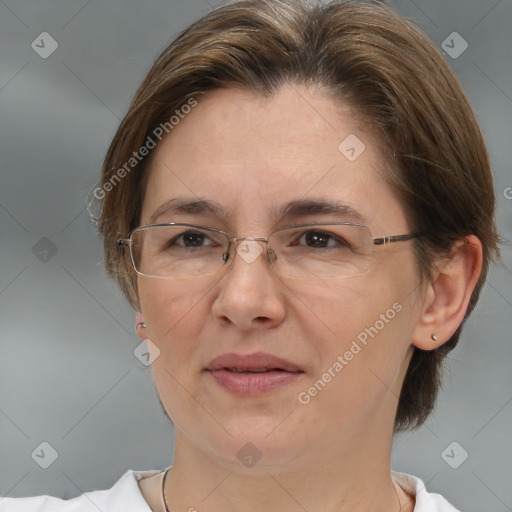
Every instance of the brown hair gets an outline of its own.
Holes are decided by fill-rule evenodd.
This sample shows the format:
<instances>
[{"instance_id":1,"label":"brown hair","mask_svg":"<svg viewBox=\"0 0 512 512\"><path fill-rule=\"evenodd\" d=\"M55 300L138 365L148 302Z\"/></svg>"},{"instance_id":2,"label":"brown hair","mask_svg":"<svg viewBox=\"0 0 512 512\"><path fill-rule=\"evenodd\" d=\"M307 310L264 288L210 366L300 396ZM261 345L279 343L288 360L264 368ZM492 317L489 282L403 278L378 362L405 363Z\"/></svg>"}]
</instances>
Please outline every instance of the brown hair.
<instances>
[{"instance_id":1,"label":"brown hair","mask_svg":"<svg viewBox=\"0 0 512 512\"><path fill-rule=\"evenodd\" d=\"M378 130L382 139L382 152L392 164L391 181L410 213L412 223L424 236L416 240L414 245L422 278L429 278L436 255L449 251L455 241L474 233L483 244L483 270L470 302L466 316L473 310L486 276L489 263L499 252L494 217L494 191L489 159L477 121L469 103L453 72L435 46L423 32L384 5L342 1L311 5L303 0L239 0L214 10L183 31L159 56L138 90L111 144L104 162L101 185L103 202L98 227L104 240L106 267L134 307L138 308L136 275L116 245L116 240L138 226L149 157L141 158L138 152L162 123L168 123L172 115L207 91L223 87L242 87L270 98L284 83L316 85L351 107ZM447 353L456 346L461 326L448 342L436 350L426 351L415 349L403 384L395 421L396 431L419 427L433 409L440 384L441 364ZM129 169L125 166L135 151L138 159Z\"/></svg>"}]
</instances>

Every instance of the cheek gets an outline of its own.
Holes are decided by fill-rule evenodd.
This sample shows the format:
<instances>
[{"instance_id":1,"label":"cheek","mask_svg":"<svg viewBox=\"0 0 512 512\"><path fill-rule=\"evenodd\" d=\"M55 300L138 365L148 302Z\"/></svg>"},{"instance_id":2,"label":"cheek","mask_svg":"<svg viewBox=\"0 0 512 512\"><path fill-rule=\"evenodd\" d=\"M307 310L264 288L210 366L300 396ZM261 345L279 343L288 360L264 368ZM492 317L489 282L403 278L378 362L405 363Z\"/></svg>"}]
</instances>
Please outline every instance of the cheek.
<instances>
[{"instance_id":1,"label":"cheek","mask_svg":"<svg viewBox=\"0 0 512 512\"><path fill-rule=\"evenodd\" d=\"M363 391L367 398L381 396L397 377L410 344L417 314L416 294L410 292L415 288L416 278L413 265L403 259L397 265L396 271L391 271L396 263L388 263L388 269L363 276L344 280L321 287L297 288L296 293L300 300L301 314L297 305L297 320L304 338L313 346L320 363L317 373L312 380L329 381L333 400L351 403L361 398Z\"/></svg>"},{"instance_id":2,"label":"cheek","mask_svg":"<svg viewBox=\"0 0 512 512\"><path fill-rule=\"evenodd\" d=\"M190 415L197 403L194 381L200 369L200 358L197 353L198 348L194 340L198 338L208 312L205 298L206 290L204 283L170 281L141 277L138 284L141 308L147 327L147 337L157 346L160 353L151 365L154 381L162 403L173 421L179 421L184 416Z\"/></svg>"},{"instance_id":3,"label":"cheek","mask_svg":"<svg viewBox=\"0 0 512 512\"><path fill-rule=\"evenodd\" d=\"M326 329L318 330L319 322L306 322L301 326L304 336L309 338L309 343L314 343L319 362L318 368L301 390L299 399L305 415L310 418L319 417L325 418L325 411L333 411L332 420L318 428L326 430L338 429L342 423L345 429L357 429L381 411L383 404L396 404L399 395L402 367L409 343L411 331L408 315L409 306L397 298L398 294L389 289L365 294L344 287L338 299L318 296L318 315L329 328L329 335L321 335Z\"/></svg>"},{"instance_id":4,"label":"cheek","mask_svg":"<svg viewBox=\"0 0 512 512\"><path fill-rule=\"evenodd\" d=\"M194 350L194 341L198 336L208 312L205 298L208 288L202 283L195 283L191 280L184 282L146 278L142 278L138 281L141 307L147 327L147 336L160 349L160 357L155 361L154 368L165 367L171 370L179 366L179 362Z\"/></svg>"},{"instance_id":5,"label":"cheek","mask_svg":"<svg viewBox=\"0 0 512 512\"><path fill-rule=\"evenodd\" d=\"M305 332L316 333L315 339L324 339L323 346L341 349L361 332L378 322L379 328L381 323L380 316L390 309L388 317L394 317L393 304L398 300L399 292L385 281L379 282L373 277L366 276L339 280L338 284L332 281L323 285L315 285L297 284L294 289L295 303L294 308L302 328Z\"/></svg>"},{"instance_id":6,"label":"cheek","mask_svg":"<svg viewBox=\"0 0 512 512\"><path fill-rule=\"evenodd\" d=\"M171 280L143 277L139 277L138 284L142 313L151 332L155 335L165 333L174 328L178 328L184 319L194 315L194 308L201 305L201 300L207 293L208 287L202 282L191 280L184 281L180 280Z\"/></svg>"}]
</instances>

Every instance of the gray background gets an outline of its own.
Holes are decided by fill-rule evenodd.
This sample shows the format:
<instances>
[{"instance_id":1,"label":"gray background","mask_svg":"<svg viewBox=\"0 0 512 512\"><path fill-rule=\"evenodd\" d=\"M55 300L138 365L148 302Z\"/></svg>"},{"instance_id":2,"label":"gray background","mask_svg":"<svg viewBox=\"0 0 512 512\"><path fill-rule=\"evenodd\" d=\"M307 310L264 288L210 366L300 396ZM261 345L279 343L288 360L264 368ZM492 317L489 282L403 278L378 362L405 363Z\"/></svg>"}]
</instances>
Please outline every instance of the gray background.
<instances>
[{"instance_id":1,"label":"gray background","mask_svg":"<svg viewBox=\"0 0 512 512\"><path fill-rule=\"evenodd\" d=\"M130 99L156 56L182 28L219 3L212 0L129 0L0 0L0 337L0 495L17 496L47 494L71 497L88 490L110 487L127 469L160 469L170 464L172 453L172 423L162 414L150 372L132 353L140 342L133 332L134 315L112 282L104 276L100 243L85 210L85 196L95 184L104 154ZM512 443L509 436L512 419L511 323L512 305L511 250L508 244L503 247L505 266L493 268L479 305L465 328L462 344L450 355L445 387L434 415L418 432L396 437L392 467L422 477L431 491L439 492L464 511L512 511ZM510 169L512 158L512 2L508 0L399 0L390 2L395 9L417 21L439 45L455 30L470 44L459 58L445 56L461 79L480 121L491 153L496 181L499 227L504 238L511 240L512 176ZM42 442L48 442L59 454L49 469L42 469L31 455ZM30 47L45 30L58 42L58 49L45 60ZM461 461L466 450L470 456L455 470L440 455L454 441L460 444L447 451L453 466Z\"/></svg>"}]
</instances>

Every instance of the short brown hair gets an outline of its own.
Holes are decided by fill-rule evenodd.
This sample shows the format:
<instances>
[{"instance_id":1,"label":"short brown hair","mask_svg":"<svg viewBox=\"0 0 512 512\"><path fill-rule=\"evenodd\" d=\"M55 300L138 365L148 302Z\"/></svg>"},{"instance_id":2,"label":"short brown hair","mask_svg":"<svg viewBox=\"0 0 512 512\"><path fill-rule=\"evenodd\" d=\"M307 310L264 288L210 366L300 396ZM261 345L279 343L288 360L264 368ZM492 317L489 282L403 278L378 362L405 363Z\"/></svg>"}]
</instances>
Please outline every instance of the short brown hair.
<instances>
[{"instance_id":1,"label":"short brown hair","mask_svg":"<svg viewBox=\"0 0 512 512\"><path fill-rule=\"evenodd\" d=\"M342 1L311 5L303 0L239 0L212 11L182 32L159 56L138 90L111 144L104 162L101 185L108 193L104 194L98 228L103 236L107 271L116 279L131 304L138 310L137 276L116 246L116 239L127 234L139 224L149 157L144 158L112 186L116 174L159 125L168 121L175 111L203 93L223 87L241 87L270 98L284 83L316 85L346 104L378 130L382 140L382 153L394 169L389 178L409 212L412 223L423 235L414 244L421 276L428 279L436 255L449 251L455 241L474 233L483 244L483 270L468 307L466 318L474 307L486 276L489 263L499 252L494 217L494 193L489 157L474 113L454 74L436 47L422 31L384 5ZM445 356L457 343L462 325L448 342L432 352L415 349L404 381L396 415L395 431L420 427L433 408L440 384L441 364Z\"/></svg>"}]
</instances>

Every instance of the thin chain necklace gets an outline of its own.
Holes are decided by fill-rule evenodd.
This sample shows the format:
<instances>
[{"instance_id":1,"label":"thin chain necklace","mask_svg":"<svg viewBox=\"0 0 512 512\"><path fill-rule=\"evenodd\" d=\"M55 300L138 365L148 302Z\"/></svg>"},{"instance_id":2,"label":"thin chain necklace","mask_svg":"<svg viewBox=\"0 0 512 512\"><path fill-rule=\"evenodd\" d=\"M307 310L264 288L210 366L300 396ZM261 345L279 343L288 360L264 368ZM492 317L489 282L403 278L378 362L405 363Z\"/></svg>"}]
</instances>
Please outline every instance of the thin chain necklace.
<instances>
[{"instance_id":1,"label":"thin chain necklace","mask_svg":"<svg viewBox=\"0 0 512 512\"><path fill-rule=\"evenodd\" d=\"M165 512L170 512L169 508L168 508L166 496L165 491L165 484L169 470L173 467L171 465L165 472L162 481L162 500L165 508ZM401 501L399 497L396 488L396 486L393 482L393 488L395 492L398 501L399 507L398 512L400 512L402 509Z\"/></svg>"},{"instance_id":2,"label":"thin chain necklace","mask_svg":"<svg viewBox=\"0 0 512 512\"><path fill-rule=\"evenodd\" d=\"M167 505L167 501L165 493L165 484L168 473L172 466L170 466L165 472L162 481L162 500L165 508L165 512L170 512L168 507Z\"/></svg>"},{"instance_id":3,"label":"thin chain necklace","mask_svg":"<svg viewBox=\"0 0 512 512\"><path fill-rule=\"evenodd\" d=\"M402 510L402 506L401 501L398 495L397 488L396 490L396 485L393 481L393 488L395 492L395 494L397 498L399 506L398 512L401 512ZM168 512L167 509L166 512Z\"/></svg>"}]
</instances>

